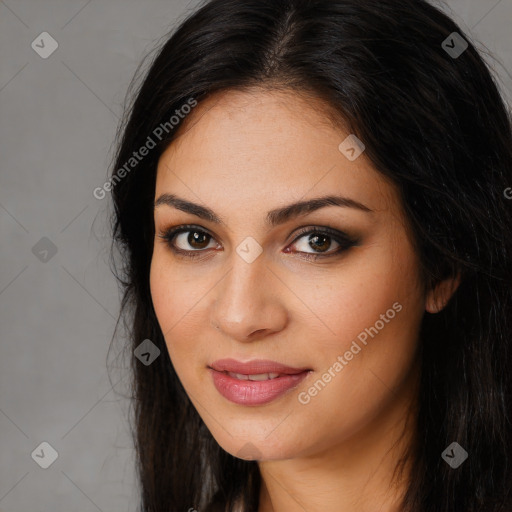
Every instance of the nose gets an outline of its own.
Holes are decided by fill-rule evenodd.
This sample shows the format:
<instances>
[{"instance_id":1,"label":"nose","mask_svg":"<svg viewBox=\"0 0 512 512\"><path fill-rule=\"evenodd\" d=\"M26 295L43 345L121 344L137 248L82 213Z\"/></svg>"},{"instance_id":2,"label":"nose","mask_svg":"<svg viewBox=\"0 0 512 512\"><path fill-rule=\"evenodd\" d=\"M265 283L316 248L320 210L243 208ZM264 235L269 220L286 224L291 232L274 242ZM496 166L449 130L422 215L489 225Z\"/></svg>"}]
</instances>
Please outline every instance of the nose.
<instances>
[{"instance_id":1,"label":"nose","mask_svg":"<svg viewBox=\"0 0 512 512\"><path fill-rule=\"evenodd\" d=\"M284 291L285 285L276 276L268 266L263 252L253 263L248 263L234 252L230 269L227 274L213 290L215 298L212 304L211 319L211 324L228 337L243 342L255 341L281 330L285 327L288 321L288 314L283 300L285 295L279 291Z\"/></svg>"}]
</instances>

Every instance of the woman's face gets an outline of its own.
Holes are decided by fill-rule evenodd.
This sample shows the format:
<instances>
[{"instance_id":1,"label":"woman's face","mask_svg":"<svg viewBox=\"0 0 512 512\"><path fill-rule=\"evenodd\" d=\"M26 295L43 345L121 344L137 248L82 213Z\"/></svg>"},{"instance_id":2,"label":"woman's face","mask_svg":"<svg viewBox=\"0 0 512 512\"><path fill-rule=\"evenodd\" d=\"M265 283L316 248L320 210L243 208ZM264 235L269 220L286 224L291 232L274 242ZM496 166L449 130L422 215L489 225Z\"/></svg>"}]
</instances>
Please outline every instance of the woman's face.
<instances>
[{"instance_id":1,"label":"woman's face","mask_svg":"<svg viewBox=\"0 0 512 512\"><path fill-rule=\"evenodd\" d=\"M419 273L419 263L407 232L397 193L350 140L339 146L349 136L327 122L320 100L307 100L296 94L255 89L251 92L230 91L218 94L200 104L188 115L180 135L161 156L157 172L154 218L156 232L150 279L153 303L174 368L189 397L219 445L235 456L268 460L306 456L377 437L399 420L413 396L418 370L416 354L419 326L427 303ZM339 197L331 204L312 203L309 207L286 209L290 205L329 196ZM158 236L173 227L189 226L167 241Z\"/></svg>"}]
</instances>

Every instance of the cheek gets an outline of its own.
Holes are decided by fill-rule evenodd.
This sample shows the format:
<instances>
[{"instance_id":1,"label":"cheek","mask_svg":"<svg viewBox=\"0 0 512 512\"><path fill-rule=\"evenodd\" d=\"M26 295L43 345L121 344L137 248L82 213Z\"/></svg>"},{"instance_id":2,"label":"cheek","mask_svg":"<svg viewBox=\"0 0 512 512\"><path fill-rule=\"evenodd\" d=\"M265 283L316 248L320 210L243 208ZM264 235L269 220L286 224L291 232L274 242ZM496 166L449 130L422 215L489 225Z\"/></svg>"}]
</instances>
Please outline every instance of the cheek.
<instances>
[{"instance_id":1,"label":"cheek","mask_svg":"<svg viewBox=\"0 0 512 512\"><path fill-rule=\"evenodd\" d=\"M194 316L193 306L198 300L201 292L198 288L199 282L195 282L192 286L168 261L163 251L155 248L150 271L150 287L153 305L157 319L165 339L172 360L175 353L179 354L183 350L190 346L191 338L189 328L194 325L192 320ZM188 337L183 333L189 332Z\"/></svg>"},{"instance_id":2,"label":"cheek","mask_svg":"<svg viewBox=\"0 0 512 512\"><path fill-rule=\"evenodd\" d=\"M330 272L315 273L314 278L294 277L290 287L309 309L307 328L311 331L318 330L318 341L327 349L347 350L352 340L361 332L378 322L378 327L384 327L383 331L394 331L393 336L407 328L408 324L412 328L417 326L418 318L423 314L422 291L418 277L418 264L414 254L407 245L400 247L393 247L390 244L366 248L354 253L334 271Z\"/></svg>"},{"instance_id":3,"label":"cheek","mask_svg":"<svg viewBox=\"0 0 512 512\"><path fill-rule=\"evenodd\" d=\"M329 327L329 333L320 337L315 345L316 370L318 378L301 398L309 417L332 417L332 411L338 411L342 413L332 420L335 425L327 436L351 435L370 421L391 401L414 367L418 334L423 314L423 295L418 276L416 259L411 251L383 250L374 251L371 258L359 258L350 271L334 274L328 285L315 287L313 292L309 292L308 301L316 305L323 323Z\"/></svg>"},{"instance_id":4,"label":"cheek","mask_svg":"<svg viewBox=\"0 0 512 512\"><path fill-rule=\"evenodd\" d=\"M176 287L180 284L172 279L172 275L166 267L164 259L159 255L159 251L155 248L150 270L150 288L153 305L161 330L165 334L171 327L177 317L179 304L175 299L176 295Z\"/></svg>"},{"instance_id":5,"label":"cheek","mask_svg":"<svg viewBox=\"0 0 512 512\"><path fill-rule=\"evenodd\" d=\"M170 260L169 256L164 249L155 247L150 272L150 287L153 305L158 322L163 334L168 352L174 368L181 381L189 387L191 383L204 379L204 368L208 361L208 355L205 351L204 342L208 319L206 312L208 295L215 283L215 275L211 273L200 276L197 269L185 268ZM209 343L208 350L213 347Z\"/></svg>"},{"instance_id":6,"label":"cheek","mask_svg":"<svg viewBox=\"0 0 512 512\"><path fill-rule=\"evenodd\" d=\"M190 272L174 263L164 249L160 247L155 247L150 270L150 287L153 304L160 325L164 333L181 329L181 324L189 322L188 318L194 316L194 310L199 309L202 300L207 293L209 288L208 279L196 276L197 272Z\"/></svg>"}]
</instances>

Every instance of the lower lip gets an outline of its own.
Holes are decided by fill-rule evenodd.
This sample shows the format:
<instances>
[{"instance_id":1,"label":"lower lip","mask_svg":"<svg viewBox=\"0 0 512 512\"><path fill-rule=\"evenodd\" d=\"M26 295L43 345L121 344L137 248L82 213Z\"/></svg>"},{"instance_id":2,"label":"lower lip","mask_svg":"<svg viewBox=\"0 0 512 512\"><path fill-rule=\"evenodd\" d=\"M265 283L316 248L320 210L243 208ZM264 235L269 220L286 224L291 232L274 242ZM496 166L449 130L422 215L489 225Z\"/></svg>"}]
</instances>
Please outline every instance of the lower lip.
<instances>
[{"instance_id":1,"label":"lower lip","mask_svg":"<svg viewBox=\"0 0 512 512\"><path fill-rule=\"evenodd\" d=\"M239 405L254 406L268 403L276 399L288 391L296 386L308 375L309 371L307 370L297 374L289 375L285 375L272 379L261 381L240 380L232 377L225 373L211 369L214 384L218 392L228 400Z\"/></svg>"}]
</instances>

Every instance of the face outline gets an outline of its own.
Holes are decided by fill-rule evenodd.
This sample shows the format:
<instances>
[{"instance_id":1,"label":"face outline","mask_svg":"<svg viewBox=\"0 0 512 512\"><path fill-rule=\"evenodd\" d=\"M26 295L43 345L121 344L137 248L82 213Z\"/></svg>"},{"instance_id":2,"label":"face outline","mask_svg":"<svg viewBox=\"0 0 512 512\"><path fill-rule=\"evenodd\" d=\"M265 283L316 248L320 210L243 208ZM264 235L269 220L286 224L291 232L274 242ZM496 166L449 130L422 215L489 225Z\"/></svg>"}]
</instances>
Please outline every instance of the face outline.
<instances>
[{"instance_id":1,"label":"face outline","mask_svg":"<svg viewBox=\"0 0 512 512\"><path fill-rule=\"evenodd\" d=\"M379 431L396 424L413 397L418 374L417 341L421 320L429 301L419 274L419 259L413 248L395 188L372 167L364 152L352 162L341 153L338 145L349 135L327 122L319 100L309 100L290 92L256 90L221 92L201 103L186 120L180 135L161 156L158 165L155 199L167 193L212 209L226 224L217 224L162 203L155 208L155 240L150 276L153 304L174 367L186 391L214 438L227 451L237 457L248 451L258 460L275 460L314 456L341 447L377 440ZM226 357L243 362L264 359L311 370L301 383L267 404L250 406L233 403L220 394L213 383L211 364ZM326 196L335 193L365 204L371 212L349 207L328 206L270 228L265 223L267 211L301 200ZM332 237L326 240L328 257L307 261L299 251L315 254L308 233L327 227L343 232L357 241L336 255L339 245ZM188 235L196 229L208 235L197 259L176 255L159 235L170 227L196 226L173 240L183 250L193 251ZM251 236L264 251L250 264L236 250ZM346 355L361 334L383 324L348 361ZM316 395L307 392L320 379L326 384ZM341 371L332 370L340 355L346 363ZM298 229L307 227L306 234L297 235Z\"/></svg>"}]
</instances>

